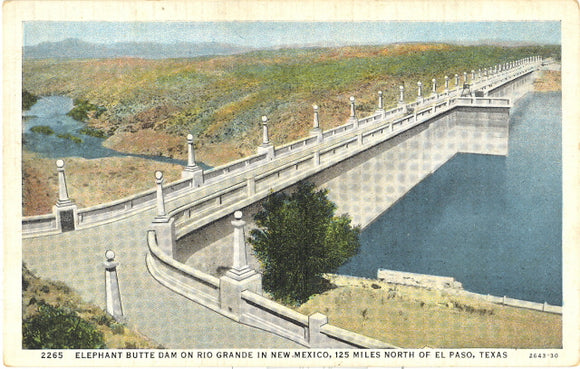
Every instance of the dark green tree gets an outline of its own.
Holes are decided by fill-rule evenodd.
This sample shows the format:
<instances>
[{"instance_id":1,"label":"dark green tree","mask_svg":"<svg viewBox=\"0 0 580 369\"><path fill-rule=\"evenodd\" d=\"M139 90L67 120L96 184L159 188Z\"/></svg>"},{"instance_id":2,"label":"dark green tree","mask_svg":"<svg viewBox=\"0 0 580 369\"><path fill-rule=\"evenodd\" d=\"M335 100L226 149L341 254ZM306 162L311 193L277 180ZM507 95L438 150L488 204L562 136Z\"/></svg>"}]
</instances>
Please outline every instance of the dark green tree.
<instances>
[{"instance_id":1,"label":"dark green tree","mask_svg":"<svg viewBox=\"0 0 580 369\"><path fill-rule=\"evenodd\" d=\"M251 231L250 241L263 268L263 287L275 298L290 303L301 303L307 300L311 295L322 291L324 284L323 273L335 272L338 267L358 252L360 245L359 241L360 227L352 227L350 218L346 215L335 216L336 205L327 198L327 189L317 190L313 184L301 182L294 193L290 195L283 193L272 194L263 202L261 211L254 216L258 228Z\"/></svg>"},{"instance_id":2,"label":"dark green tree","mask_svg":"<svg viewBox=\"0 0 580 369\"><path fill-rule=\"evenodd\" d=\"M40 303L38 309L38 313L28 318L23 321L23 347L27 349L86 349L105 348L105 345L102 333L98 331L93 324L77 316L75 312L52 306L45 303Z\"/></svg>"}]
</instances>

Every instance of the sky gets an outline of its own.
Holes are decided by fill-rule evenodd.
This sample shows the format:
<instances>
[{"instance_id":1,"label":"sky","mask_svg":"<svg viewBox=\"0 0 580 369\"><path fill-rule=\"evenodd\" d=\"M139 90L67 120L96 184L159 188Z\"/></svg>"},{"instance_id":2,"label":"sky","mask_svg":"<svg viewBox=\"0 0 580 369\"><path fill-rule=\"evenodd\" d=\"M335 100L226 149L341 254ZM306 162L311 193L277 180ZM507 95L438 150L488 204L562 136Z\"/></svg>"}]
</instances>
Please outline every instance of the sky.
<instances>
[{"instance_id":1,"label":"sky","mask_svg":"<svg viewBox=\"0 0 580 369\"><path fill-rule=\"evenodd\" d=\"M544 44L561 44L561 33L560 22L549 21L543 22L68 22L30 21L24 23L24 46L31 46L43 42L52 42L72 38L94 43L137 42L141 41L166 43L187 42L212 42L227 43L256 48L268 48L282 45L313 44L324 46L351 44L379 45L400 42L432 42L471 43L480 41L529 42Z\"/></svg>"}]
</instances>

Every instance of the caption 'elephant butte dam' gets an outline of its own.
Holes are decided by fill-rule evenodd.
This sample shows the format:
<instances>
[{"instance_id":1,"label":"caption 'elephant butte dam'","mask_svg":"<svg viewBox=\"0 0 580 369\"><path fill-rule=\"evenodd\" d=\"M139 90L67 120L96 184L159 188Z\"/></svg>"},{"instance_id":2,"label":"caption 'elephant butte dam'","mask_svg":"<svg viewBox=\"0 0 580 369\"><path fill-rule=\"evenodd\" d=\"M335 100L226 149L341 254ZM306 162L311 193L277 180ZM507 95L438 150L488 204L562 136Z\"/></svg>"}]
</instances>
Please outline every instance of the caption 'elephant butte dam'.
<instances>
[{"instance_id":1,"label":"caption 'elephant butte dam'","mask_svg":"<svg viewBox=\"0 0 580 369\"><path fill-rule=\"evenodd\" d=\"M303 179L330 190L329 195L341 213L348 213L355 224L365 227L388 209L416 185L458 153L504 155L508 153L509 117L513 102L527 92L544 60L536 56L455 75L440 82L433 79L428 86L419 82L415 88L400 88L398 106L387 111L380 91L375 113L364 118L358 115L355 97L350 98L350 118L344 125L325 131L319 127L318 107L314 107L312 129L309 137L275 148L269 139L268 117L262 117L262 143L254 155L208 170L196 164L191 135L187 137L188 161L181 180L165 184L162 172L155 172L154 189L118 201L80 209L69 197L66 182L65 162L57 160L59 191L53 214L23 218L23 261L44 277L63 281L81 293L82 297L106 308L116 319L129 322L168 348L235 347L241 342L249 347L395 348L395 346L332 325L324 314L304 315L264 297L257 261L252 256L244 236L253 225L251 221L262 200L271 193L290 189ZM561 307L490 296L489 301L561 314ZM228 262L226 274L216 276L215 269ZM405 94L417 94L416 102L405 103ZM442 93L438 83L445 85Z\"/></svg>"}]
</instances>

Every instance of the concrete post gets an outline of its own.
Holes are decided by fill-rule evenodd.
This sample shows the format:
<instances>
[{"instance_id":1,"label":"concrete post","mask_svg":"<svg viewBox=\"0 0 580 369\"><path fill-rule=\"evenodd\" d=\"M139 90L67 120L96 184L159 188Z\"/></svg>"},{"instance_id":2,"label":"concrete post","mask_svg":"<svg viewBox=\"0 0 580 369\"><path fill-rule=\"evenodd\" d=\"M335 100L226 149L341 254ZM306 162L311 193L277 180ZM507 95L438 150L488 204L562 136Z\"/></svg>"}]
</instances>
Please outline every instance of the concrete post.
<instances>
[{"instance_id":1,"label":"concrete post","mask_svg":"<svg viewBox=\"0 0 580 369\"><path fill-rule=\"evenodd\" d=\"M403 85L399 86L399 99L398 104L399 106L403 106L405 105L404 94L405 89Z\"/></svg>"},{"instance_id":2,"label":"concrete post","mask_svg":"<svg viewBox=\"0 0 580 369\"><path fill-rule=\"evenodd\" d=\"M188 153L188 162L187 166L190 167L196 166L195 157L193 146L193 137L192 133L187 135Z\"/></svg>"},{"instance_id":3,"label":"concrete post","mask_svg":"<svg viewBox=\"0 0 580 369\"><path fill-rule=\"evenodd\" d=\"M350 122L354 124L354 128L358 128L358 121L356 111L355 101L355 97L353 96L351 96L349 100L350 100L350 115L349 122Z\"/></svg>"},{"instance_id":4,"label":"concrete post","mask_svg":"<svg viewBox=\"0 0 580 369\"><path fill-rule=\"evenodd\" d=\"M256 193L256 189L255 176L253 175L251 175L246 178L247 186L247 190L248 196L251 196L255 194Z\"/></svg>"},{"instance_id":5,"label":"concrete post","mask_svg":"<svg viewBox=\"0 0 580 369\"><path fill-rule=\"evenodd\" d=\"M60 159L56 161L58 175L59 193L58 204L69 204L72 202L69 198L67 187L66 180L64 165L65 165L63 160Z\"/></svg>"},{"instance_id":6,"label":"concrete post","mask_svg":"<svg viewBox=\"0 0 580 369\"><path fill-rule=\"evenodd\" d=\"M435 78L433 78L432 81L432 93L433 95L437 95L437 82Z\"/></svg>"},{"instance_id":7,"label":"concrete post","mask_svg":"<svg viewBox=\"0 0 580 369\"><path fill-rule=\"evenodd\" d=\"M449 78L446 74L445 79L445 92L448 93L449 91Z\"/></svg>"},{"instance_id":8,"label":"concrete post","mask_svg":"<svg viewBox=\"0 0 580 369\"><path fill-rule=\"evenodd\" d=\"M319 113L318 109L319 109L317 105L313 105L314 112L313 127L315 129L320 129L319 124Z\"/></svg>"},{"instance_id":9,"label":"concrete post","mask_svg":"<svg viewBox=\"0 0 580 369\"><path fill-rule=\"evenodd\" d=\"M155 230L159 248L166 254L171 257L174 255L176 242L175 239L175 234L174 219L167 216L165 208L163 189L164 177L161 171L155 171L156 187L156 200L157 214L150 227L151 230Z\"/></svg>"},{"instance_id":10,"label":"concrete post","mask_svg":"<svg viewBox=\"0 0 580 369\"><path fill-rule=\"evenodd\" d=\"M313 159L314 165L316 166L320 165L320 152L321 151L317 150L314 152Z\"/></svg>"},{"instance_id":11,"label":"concrete post","mask_svg":"<svg viewBox=\"0 0 580 369\"><path fill-rule=\"evenodd\" d=\"M469 73L465 72L463 74L463 82L466 83L468 82L468 74Z\"/></svg>"},{"instance_id":12,"label":"concrete post","mask_svg":"<svg viewBox=\"0 0 580 369\"><path fill-rule=\"evenodd\" d=\"M322 142L323 138L322 131L319 125L319 108L317 105L313 105L314 113L313 125L313 129L310 131L311 136L316 136L318 142Z\"/></svg>"},{"instance_id":13,"label":"concrete post","mask_svg":"<svg viewBox=\"0 0 580 369\"><path fill-rule=\"evenodd\" d=\"M457 74L455 74L455 86L458 90L459 86L459 75Z\"/></svg>"},{"instance_id":14,"label":"concrete post","mask_svg":"<svg viewBox=\"0 0 580 369\"><path fill-rule=\"evenodd\" d=\"M418 93L417 100L421 102L423 101L422 84L423 83L419 81L417 84L418 88Z\"/></svg>"},{"instance_id":15,"label":"concrete post","mask_svg":"<svg viewBox=\"0 0 580 369\"><path fill-rule=\"evenodd\" d=\"M116 267L120 264L114 261L115 257L115 253L111 250L107 250L105 254L106 261L104 262L105 270L106 308L107 313L109 314L119 322L124 322L124 316L121 299L118 277Z\"/></svg>"},{"instance_id":16,"label":"concrete post","mask_svg":"<svg viewBox=\"0 0 580 369\"><path fill-rule=\"evenodd\" d=\"M58 199L52 211L55 213L58 229L62 232L66 232L75 230L78 223L77 205L69 198L66 181L65 169L64 168L65 164L63 160L60 159L56 161L58 180L59 193L58 194Z\"/></svg>"},{"instance_id":17,"label":"concrete post","mask_svg":"<svg viewBox=\"0 0 580 369\"><path fill-rule=\"evenodd\" d=\"M244 230L245 223L242 219L242 212L237 210L234 214L235 220L230 223L234 226L233 243L233 263L232 268L227 271L225 275L220 278L220 305L221 309L239 318L243 312L243 302L241 298L241 293L246 290L249 290L259 294L262 294L262 286L261 275L249 267L247 263L246 246Z\"/></svg>"},{"instance_id":18,"label":"concrete post","mask_svg":"<svg viewBox=\"0 0 580 369\"><path fill-rule=\"evenodd\" d=\"M237 210L234 214L235 220L231 222L234 228L233 260L232 269L238 271L249 269L247 262L246 246L245 239L244 231L245 221L242 220L242 212Z\"/></svg>"},{"instance_id":19,"label":"concrete post","mask_svg":"<svg viewBox=\"0 0 580 369\"><path fill-rule=\"evenodd\" d=\"M258 147L258 154L262 154L265 153L267 157L268 160L273 160L274 158L275 153L273 145L270 143L268 133L268 120L267 116L262 116L262 122L263 140L262 144Z\"/></svg>"},{"instance_id":20,"label":"concrete post","mask_svg":"<svg viewBox=\"0 0 580 369\"><path fill-rule=\"evenodd\" d=\"M156 204L157 212L156 219L163 219L163 220L167 219L167 215L165 209L163 190L164 177L162 171L155 171L156 187Z\"/></svg>"},{"instance_id":21,"label":"concrete post","mask_svg":"<svg viewBox=\"0 0 580 369\"><path fill-rule=\"evenodd\" d=\"M471 82L473 83L475 81L476 77L475 70L471 70Z\"/></svg>"},{"instance_id":22,"label":"concrete post","mask_svg":"<svg viewBox=\"0 0 580 369\"><path fill-rule=\"evenodd\" d=\"M320 348L325 347L324 337L321 333L321 327L328 324L328 317L320 313L314 313L308 317L308 340L310 348Z\"/></svg>"},{"instance_id":23,"label":"concrete post","mask_svg":"<svg viewBox=\"0 0 580 369\"><path fill-rule=\"evenodd\" d=\"M268 120L266 116L263 116L262 119L263 136L263 140L262 145L266 145L270 144L268 130L268 126L267 124Z\"/></svg>"},{"instance_id":24,"label":"concrete post","mask_svg":"<svg viewBox=\"0 0 580 369\"><path fill-rule=\"evenodd\" d=\"M385 111L383 101L383 93L382 91L378 91L378 107L377 111L378 113L382 113Z\"/></svg>"},{"instance_id":25,"label":"concrete post","mask_svg":"<svg viewBox=\"0 0 580 369\"><path fill-rule=\"evenodd\" d=\"M204 181L204 173L203 169L196 164L195 159L195 155L193 145L193 137L192 133L187 135L188 155L188 163L182 172L182 178L192 178L192 187L198 187L202 185Z\"/></svg>"}]
</instances>

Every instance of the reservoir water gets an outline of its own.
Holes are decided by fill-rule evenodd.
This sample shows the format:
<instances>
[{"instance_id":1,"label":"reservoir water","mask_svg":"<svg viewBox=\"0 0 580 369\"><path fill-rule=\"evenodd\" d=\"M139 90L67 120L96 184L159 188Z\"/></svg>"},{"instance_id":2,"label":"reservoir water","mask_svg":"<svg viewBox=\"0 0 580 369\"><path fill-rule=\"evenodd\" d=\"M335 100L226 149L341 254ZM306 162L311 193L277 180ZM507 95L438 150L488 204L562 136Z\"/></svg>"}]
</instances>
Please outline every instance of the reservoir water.
<instances>
[{"instance_id":1,"label":"reservoir water","mask_svg":"<svg viewBox=\"0 0 580 369\"><path fill-rule=\"evenodd\" d=\"M377 269L382 268L410 272L455 277L468 291L562 305L562 203L561 92L540 93L534 92L526 95L517 102L510 114L509 154L505 157L473 154L457 154L443 166L416 186L386 212L364 229L361 235L361 251L340 269L338 273L372 278L376 278Z\"/></svg>"},{"instance_id":2,"label":"reservoir water","mask_svg":"<svg viewBox=\"0 0 580 369\"><path fill-rule=\"evenodd\" d=\"M23 114L23 146L26 150L40 154L44 157L52 158L81 157L88 159L116 156L130 156L183 165L187 165L186 161L159 156L153 156L129 154L120 152L102 146L104 139L83 134L79 132L86 125L66 115L73 107L73 99L63 96L49 96L40 98L31 108ZM29 129L35 126L48 126L55 132L50 135L33 132ZM79 144L69 139L58 137L59 134L70 134L83 139Z\"/></svg>"}]
</instances>

